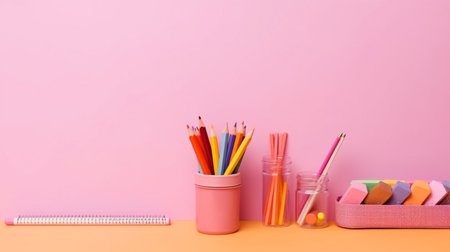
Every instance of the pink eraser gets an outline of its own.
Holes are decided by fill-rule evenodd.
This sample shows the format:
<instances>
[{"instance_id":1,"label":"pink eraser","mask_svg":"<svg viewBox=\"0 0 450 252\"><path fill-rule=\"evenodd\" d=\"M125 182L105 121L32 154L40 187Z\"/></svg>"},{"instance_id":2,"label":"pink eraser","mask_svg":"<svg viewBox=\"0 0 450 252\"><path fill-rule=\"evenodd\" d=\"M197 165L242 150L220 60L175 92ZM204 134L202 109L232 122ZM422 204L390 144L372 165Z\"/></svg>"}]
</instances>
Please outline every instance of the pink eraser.
<instances>
[{"instance_id":1,"label":"pink eraser","mask_svg":"<svg viewBox=\"0 0 450 252\"><path fill-rule=\"evenodd\" d=\"M5 224L8 225L14 225L14 219L5 219Z\"/></svg>"},{"instance_id":2,"label":"pink eraser","mask_svg":"<svg viewBox=\"0 0 450 252\"><path fill-rule=\"evenodd\" d=\"M428 205L430 206L438 204L438 203L446 197L448 193L446 189L443 184L437 181L434 180L429 183L429 185L431 190L431 194L426 200L423 205Z\"/></svg>"},{"instance_id":3,"label":"pink eraser","mask_svg":"<svg viewBox=\"0 0 450 252\"><path fill-rule=\"evenodd\" d=\"M367 194L368 193L366 185L355 181L353 181L350 185L350 186L346 191L340 200L340 203L347 204L359 204L363 201Z\"/></svg>"}]
</instances>

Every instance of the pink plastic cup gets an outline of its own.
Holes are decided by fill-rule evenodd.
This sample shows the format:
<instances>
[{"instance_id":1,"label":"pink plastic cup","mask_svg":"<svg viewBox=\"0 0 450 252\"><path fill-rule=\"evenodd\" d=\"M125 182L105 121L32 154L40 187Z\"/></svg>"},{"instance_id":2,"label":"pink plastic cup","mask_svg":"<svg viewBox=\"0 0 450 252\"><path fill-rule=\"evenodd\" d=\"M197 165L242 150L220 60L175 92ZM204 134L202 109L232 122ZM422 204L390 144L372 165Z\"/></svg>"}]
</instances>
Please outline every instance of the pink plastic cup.
<instances>
[{"instance_id":1,"label":"pink plastic cup","mask_svg":"<svg viewBox=\"0 0 450 252\"><path fill-rule=\"evenodd\" d=\"M195 178L196 190L196 227L198 232L209 234L226 234L233 233L239 230L239 225L240 197L241 177L240 173L225 176L205 175L197 173Z\"/></svg>"}]
</instances>

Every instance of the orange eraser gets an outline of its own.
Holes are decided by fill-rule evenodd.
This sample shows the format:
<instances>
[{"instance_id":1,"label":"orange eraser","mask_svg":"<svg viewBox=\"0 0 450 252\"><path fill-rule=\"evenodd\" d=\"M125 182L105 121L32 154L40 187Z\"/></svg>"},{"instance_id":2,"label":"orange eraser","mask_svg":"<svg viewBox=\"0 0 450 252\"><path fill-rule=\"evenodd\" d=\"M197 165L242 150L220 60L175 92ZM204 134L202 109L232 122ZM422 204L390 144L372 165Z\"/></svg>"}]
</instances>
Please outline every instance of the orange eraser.
<instances>
[{"instance_id":1,"label":"orange eraser","mask_svg":"<svg viewBox=\"0 0 450 252\"><path fill-rule=\"evenodd\" d=\"M364 201L365 204L374 204L381 205L388 201L389 199L392 195L392 190L391 186L381 181L377 183L367 196Z\"/></svg>"},{"instance_id":2,"label":"orange eraser","mask_svg":"<svg viewBox=\"0 0 450 252\"><path fill-rule=\"evenodd\" d=\"M405 200L403 204L406 205L422 205L423 202L428 198L431 193L431 190L428 183L425 181L416 180L418 181L414 181L414 182L411 187L411 193L409 197Z\"/></svg>"},{"instance_id":3,"label":"orange eraser","mask_svg":"<svg viewBox=\"0 0 450 252\"><path fill-rule=\"evenodd\" d=\"M391 186L392 189L394 186L398 181L405 182L405 180L394 180L390 179L386 180L386 179L382 181L385 183L386 183Z\"/></svg>"}]
</instances>

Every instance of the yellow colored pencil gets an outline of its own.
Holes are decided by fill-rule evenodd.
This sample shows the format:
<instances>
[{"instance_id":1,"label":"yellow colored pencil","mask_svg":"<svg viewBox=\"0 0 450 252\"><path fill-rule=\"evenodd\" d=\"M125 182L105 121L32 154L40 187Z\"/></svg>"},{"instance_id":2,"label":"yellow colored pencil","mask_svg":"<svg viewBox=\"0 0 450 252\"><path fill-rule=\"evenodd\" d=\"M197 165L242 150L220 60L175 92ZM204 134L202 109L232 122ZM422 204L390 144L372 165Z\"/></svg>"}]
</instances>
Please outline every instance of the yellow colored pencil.
<instances>
[{"instance_id":1,"label":"yellow colored pencil","mask_svg":"<svg viewBox=\"0 0 450 252\"><path fill-rule=\"evenodd\" d=\"M224 175L228 175L232 174L236 166L243 155L247 147L251 140L255 129L253 128L250 133L249 133L246 135L244 140L239 147L234 156L231 160L224 174Z\"/></svg>"},{"instance_id":2,"label":"yellow colored pencil","mask_svg":"<svg viewBox=\"0 0 450 252\"><path fill-rule=\"evenodd\" d=\"M279 225L284 225L284 215L285 207L287 192L287 182L284 182L283 185L281 201L280 211L279 216Z\"/></svg>"},{"instance_id":3,"label":"yellow colored pencil","mask_svg":"<svg viewBox=\"0 0 450 252\"><path fill-rule=\"evenodd\" d=\"M213 162L214 170L214 174L218 174L219 153L218 143L217 138L214 131L213 125L211 125L210 138L212 153Z\"/></svg>"}]
</instances>

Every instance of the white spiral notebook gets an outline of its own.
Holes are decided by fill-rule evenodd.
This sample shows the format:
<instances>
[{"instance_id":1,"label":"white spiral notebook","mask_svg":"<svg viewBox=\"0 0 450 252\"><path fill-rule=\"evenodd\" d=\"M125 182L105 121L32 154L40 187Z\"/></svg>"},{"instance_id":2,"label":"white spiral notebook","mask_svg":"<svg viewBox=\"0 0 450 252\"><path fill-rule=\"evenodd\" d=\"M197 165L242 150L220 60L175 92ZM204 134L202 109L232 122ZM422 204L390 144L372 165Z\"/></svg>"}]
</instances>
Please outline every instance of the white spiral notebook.
<instances>
[{"instance_id":1,"label":"white spiral notebook","mask_svg":"<svg viewBox=\"0 0 450 252\"><path fill-rule=\"evenodd\" d=\"M170 220L168 217L160 216L22 216L11 219L6 219L5 222L6 225L170 225Z\"/></svg>"}]
</instances>

